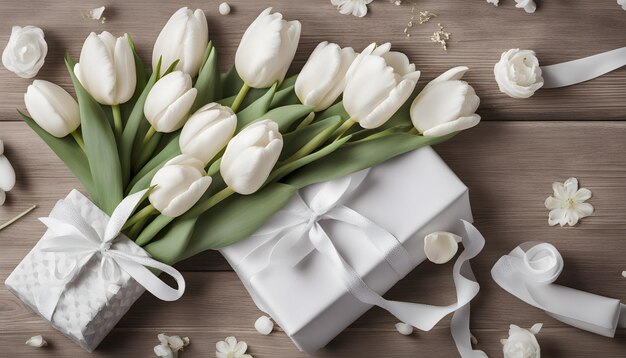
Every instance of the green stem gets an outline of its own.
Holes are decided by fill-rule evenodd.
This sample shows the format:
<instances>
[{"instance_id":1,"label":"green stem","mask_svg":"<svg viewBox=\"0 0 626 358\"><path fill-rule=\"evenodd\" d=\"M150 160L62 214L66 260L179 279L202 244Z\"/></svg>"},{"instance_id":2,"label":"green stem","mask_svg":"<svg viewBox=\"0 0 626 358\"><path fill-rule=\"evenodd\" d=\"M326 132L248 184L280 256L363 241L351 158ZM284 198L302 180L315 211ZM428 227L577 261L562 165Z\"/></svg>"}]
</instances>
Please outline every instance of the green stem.
<instances>
[{"instance_id":1,"label":"green stem","mask_svg":"<svg viewBox=\"0 0 626 358\"><path fill-rule=\"evenodd\" d=\"M417 128L413 127L406 133L411 134L418 135L420 134Z\"/></svg>"},{"instance_id":2,"label":"green stem","mask_svg":"<svg viewBox=\"0 0 626 358\"><path fill-rule=\"evenodd\" d=\"M330 138L334 136L341 127L337 129L331 127L316 135L313 139L306 144L295 153L283 162L283 166L299 159L311 153L318 147Z\"/></svg>"},{"instance_id":3,"label":"green stem","mask_svg":"<svg viewBox=\"0 0 626 358\"><path fill-rule=\"evenodd\" d=\"M250 88L250 86L246 83L244 83L236 97L231 107L232 111L236 113L237 113Z\"/></svg>"},{"instance_id":4,"label":"green stem","mask_svg":"<svg viewBox=\"0 0 626 358\"><path fill-rule=\"evenodd\" d=\"M218 192L202 203L201 203L190 210L184 215L187 217L195 217L200 215L219 203L235 193L230 187L227 187Z\"/></svg>"},{"instance_id":5,"label":"green stem","mask_svg":"<svg viewBox=\"0 0 626 358\"><path fill-rule=\"evenodd\" d=\"M142 142L142 148L144 148L156 132L156 130L154 127L150 126L150 127L144 138Z\"/></svg>"},{"instance_id":6,"label":"green stem","mask_svg":"<svg viewBox=\"0 0 626 358\"><path fill-rule=\"evenodd\" d=\"M81 134L78 131L78 129L70 133L73 137L79 146L83 151L84 152L86 152L84 141Z\"/></svg>"},{"instance_id":7,"label":"green stem","mask_svg":"<svg viewBox=\"0 0 626 358\"><path fill-rule=\"evenodd\" d=\"M132 239L133 241L136 240L136 239L143 228L148 218L149 217L143 217L145 218L141 218L138 222L134 224L128 234L128 237Z\"/></svg>"},{"instance_id":8,"label":"green stem","mask_svg":"<svg viewBox=\"0 0 626 358\"><path fill-rule=\"evenodd\" d=\"M123 127L120 109L120 105L112 105L112 111L114 123L116 138L121 138L122 136L123 131Z\"/></svg>"},{"instance_id":9,"label":"green stem","mask_svg":"<svg viewBox=\"0 0 626 358\"><path fill-rule=\"evenodd\" d=\"M125 224L121 230L125 230L129 228L143 219L155 214L159 212L157 210L150 204L132 216Z\"/></svg>"},{"instance_id":10,"label":"green stem","mask_svg":"<svg viewBox=\"0 0 626 358\"><path fill-rule=\"evenodd\" d=\"M296 128L296 130L302 129L303 128L307 126L313 122L315 118L315 112L311 112Z\"/></svg>"},{"instance_id":11,"label":"green stem","mask_svg":"<svg viewBox=\"0 0 626 358\"><path fill-rule=\"evenodd\" d=\"M354 119L350 118L343 123L331 136L331 137L335 137L338 139L342 137L356 122Z\"/></svg>"},{"instance_id":12,"label":"green stem","mask_svg":"<svg viewBox=\"0 0 626 358\"><path fill-rule=\"evenodd\" d=\"M36 208L37 208L37 205L33 205L25 211L21 213L12 219L5 223L1 225L0 226L0 231L6 228L20 219L29 213Z\"/></svg>"}]
</instances>

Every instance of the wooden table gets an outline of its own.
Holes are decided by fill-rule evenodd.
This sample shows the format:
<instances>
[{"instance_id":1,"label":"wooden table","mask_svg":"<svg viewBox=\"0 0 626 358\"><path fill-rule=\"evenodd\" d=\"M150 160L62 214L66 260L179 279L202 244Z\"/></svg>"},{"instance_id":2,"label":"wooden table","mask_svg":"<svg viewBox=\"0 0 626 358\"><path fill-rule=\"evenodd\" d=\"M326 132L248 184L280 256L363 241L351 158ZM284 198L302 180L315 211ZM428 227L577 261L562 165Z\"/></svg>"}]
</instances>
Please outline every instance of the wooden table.
<instances>
[{"instance_id":1,"label":"wooden table","mask_svg":"<svg viewBox=\"0 0 626 358\"><path fill-rule=\"evenodd\" d=\"M514 100L498 92L492 70L502 51L517 47L534 49L544 65L564 61L625 46L626 13L612 0L541 1L537 13L530 15L514 7L513 0L504 0L498 9L480 0L420 0L417 9L436 12L440 16L422 26L415 23L408 38L402 32L410 16L411 5L395 6L384 0L373 1L368 16L362 19L340 15L327 0L231 0L233 11L229 17L217 14L218 1L140 1L0 0L0 46L7 44L12 24L43 27L50 47L45 66L38 77L71 88L62 59L66 49L76 58L89 31L131 32L143 58L149 61L154 40L165 21L179 6L201 7L207 14L211 37L219 51L222 68L233 61L239 37L258 13L271 4L288 18L303 20L302 39L293 69L298 71L318 41L327 40L360 49L374 41L391 41L395 49L405 51L423 73L421 85L452 66L467 65L472 68L467 77L482 99L483 124L436 148L470 189L476 224L488 240L484 252L471 262L483 289L472 305L472 329L480 345L492 358L501 356L500 338L506 337L510 322L529 328L535 322L545 323L538 339L545 357L622 357L626 355L626 333L620 330L614 340L568 327L507 294L491 280L489 270L497 259L523 241L543 240L556 244L567 261L560 283L611 297L626 299L626 280L620 274L626 267L626 154L626 69L619 70L587 83L558 90L543 90L529 100ZM233 271L217 252L207 252L177 265L189 283L185 296L176 303L162 302L146 293L91 356L47 325L3 287L0 292L0 357L151 357L158 332L190 336L192 344L182 357L213 357L214 343L232 334L248 342L254 357L303 357L282 331L261 337L252 325L260 314ZM31 81L19 78L2 68L0 72L0 133L18 176L18 183L0 212L1 223L33 204L40 205L36 211L0 234L0 278L4 280L45 231L36 218L47 215L55 202L80 185L65 166L17 116L15 108L23 109L23 93ZM458 355L449 334L449 319L445 319L434 330L405 337L394 331L395 318L379 309L372 309L315 356L324 357L450 357ZM573 228L549 227L543 201L551 192L551 183L576 176L584 187L592 189L595 214ZM389 292L388 298L441 304L453 301L452 264L438 266L426 262ZM453 35L446 53L428 40L439 22ZM106 24L82 19L81 12L107 3ZM43 333L51 346L38 350L22 345L28 337Z\"/></svg>"}]
</instances>

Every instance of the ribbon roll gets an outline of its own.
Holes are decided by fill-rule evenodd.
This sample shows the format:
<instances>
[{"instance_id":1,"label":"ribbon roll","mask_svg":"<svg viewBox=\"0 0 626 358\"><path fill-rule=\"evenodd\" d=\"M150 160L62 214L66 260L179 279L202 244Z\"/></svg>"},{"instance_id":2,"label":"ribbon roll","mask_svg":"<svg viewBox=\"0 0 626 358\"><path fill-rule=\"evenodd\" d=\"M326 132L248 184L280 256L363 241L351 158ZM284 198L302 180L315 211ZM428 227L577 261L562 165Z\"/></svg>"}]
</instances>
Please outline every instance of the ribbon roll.
<instances>
[{"instance_id":1,"label":"ribbon roll","mask_svg":"<svg viewBox=\"0 0 626 358\"><path fill-rule=\"evenodd\" d=\"M614 50L576 60L548 66L541 66L544 83L543 88L558 88L584 82L598 77L622 67L626 65L626 47Z\"/></svg>"},{"instance_id":2,"label":"ribbon roll","mask_svg":"<svg viewBox=\"0 0 626 358\"><path fill-rule=\"evenodd\" d=\"M399 280L411 271L418 263L406 250L394 235L359 213L340 203L360 185L367 175L367 171L361 171L350 176L324 184L314 196L309 206L297 193L295 199L290 202L286 208L278 212L271 223L250 238L261 243L250 251L240 264L256 267L255 271L248 276L249 281L266 270L278 267L282 269L291 269L315 249L328 260L347 289L355 298L364 303L378 306L386 310L402 321L424 331L429 331L442 319L449 314L454 312L451 328L451 332L461 356L465 358L486 358L485 352L472 349L470 340L469 323L469 304L479 291L479 286L472 272L469 260L481 252L484 245L484 238L470 223L464 222L466 233L462 240L465 249L456 262L453 269L453 275L456 288L457 302L447 306L438 306L386 300L368 286L353 267L346 262L320 224L320 220L335 220L358 228L363 235L354 240L368 240L376 247L396 274Z\"/></svg>"},{"instance_id":3,"label":"ribbon roll","mask_svg":"<svg viewBox=\"0 0 626 358\"><path fill-rule=\"evenodd\" d=\"M172 267L148 257L147 253L143 251L143 256L124 251L116 243L116 239L128 241L134 245L129 239L120 234L121 229L148 190L144 190L127 197L119 204L108 221L104 232L100 233L96 230L67 202L60 202L55 209L54 217L39 218L48 228L48 237L42 241L39 249L43 252L60 252L72 254L74 261L67 265L65 272L54 272L56 278L60 280L61 286L50 292L39 295L36 299L38 309L46 319L51 320L64 288L74 280L89 261L96 258L100 261L99 270L100 274L106 281L113 282L119 280L120 270L123 270L151 293L161 300L172 301L179 299L185 291L185 282L181 273ZM176 280L178 288L174 289L157 277L149 268L155 269L167 273Z\"/></svg>"},{"instance_id":4,"label":"ribbon roll","mask_svg":"<svg viewBox=\"0 0 626 358\"><path fill-rule=\"evenodd\" d=\"M554 246L547 243L529 242L516 247L511 253L500 258L492 269L491 274L496 283L508 292L525 302L544 311L549 315L569 325L604 336L613 337L617 327L626 327L626 306L618 300L570 288L553 283L558 278L564 267L562 256Z\"/></svg>"}]
</instances>

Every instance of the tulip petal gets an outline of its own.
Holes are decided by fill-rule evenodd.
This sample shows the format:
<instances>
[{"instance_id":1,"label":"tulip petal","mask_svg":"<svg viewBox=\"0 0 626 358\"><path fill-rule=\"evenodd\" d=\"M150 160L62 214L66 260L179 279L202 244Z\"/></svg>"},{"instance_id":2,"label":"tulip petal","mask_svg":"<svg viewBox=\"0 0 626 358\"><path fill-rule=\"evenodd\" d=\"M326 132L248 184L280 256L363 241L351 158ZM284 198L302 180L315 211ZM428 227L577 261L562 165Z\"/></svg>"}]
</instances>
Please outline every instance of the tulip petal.
<instances>
[{"instance_id":1,"label":"tulip petal","mask_svg":"<svg viewBox=\"0 0 626 358\"><path fill-rule=\"evenodd\" d=\"M167 107L165 111L159 116L153 125L159 132L170 133L179 129L183 126L187 118L197 94L197 89L192 88Z\"/></svg>"},{"instance_id":2,"label":"tulip petal","mask_svg":"<svg viewBox=\"0 0 626 358\"><path fill-rule=\"evenodd\" d=\"M178 46L183 43L185 34L186 27L185 25L188 20L190 10L186 7L182 7L173 14L164 26L158 36L153 47L152 62L153 68L156 68L159 58L162 58L161 68L169 68L172 63L177 60L182 56L178 50ZM176 69L180 69L181 65L179 62Z\"/></svg>"},{"instance_id":3,"label":"tulip petal","mask_svg":"<svg viewBox=\"0 0 626 358\"><path fill-rule=\"evenodd\" d=\"M212 182L212 178L209 176L203 176L191 184L187 190L172 199L169 204L161 213L164 215L171 217L177 217L183 214L193 207L207 190Z\"/></svg>"},{"instance_id":4,"label":"tulip petal","mask_svg":"<svg viewBox=\"0 0 626 358\"><path fill-rule=\"evenodd\" d=\"M461 80L466 72L470 69L465 66L458 66L448 70L437 77L430 82L424 89L425 90L429 85L442 82L449 81Z\"/></svg>"},{"instance_id":5,"label":"tulip petal","mask_svg":"<svg viewBox=\"0 0 626 358\"><path fill-rule=\"evenodd\" d=\"M359 122L370 114L371 108L375 108L387 98L392 89L396 87L396 79L391 67L387 67L383 58L375 56L369 56L362 59L357 70L352 73L352 77L349 79L344 92L344 107L349 114L355 121Z\"/></svg>"},{"instance_id":6,"label":"tulip petal","mask_svg":"<svg viewBox=\"0 0 626 358\"><path fill-rule=\"evenodd\" d=\"M76 68L76 73L81 72L77 76L87 91L100 103L109 105L114 104L115 100L114 95L116 74L113 65L113 57L112 51L107 47L110 37L106 35L99 36L92 32L85 41L80 56L80 67Z\"/></svg>"},{"instance_id":7,"label":"tulip petal","mask_svg":"<svg viewBox=\"0 0 626 358\"><path fill-rule=\"evenodd\" d=\"M187 22L185 35L182 43L181 60L182 70L194 77L197 75L202 63L204 57L204 53L208 44L209 39L208 26L205 14L202 10L197 9Z\"/></svg>"},{"instance_id":8,"label":"tulip petal","mask_svg":"<svg viewBox=\"0 0 626 358\"><path fill-rule=\"evenodd\" d=\"M416 99L412 105L411 110L411 116L414 126L422 133L441 124L455 120L464 115L465 104L468 93L472 93L471 87L465 81L446 81L433 84L424 89ZM476 105L477 96L473 95L471 101L471 106ZM467 115L471 115L473 111L468 111Z\"/></svg>"},{"instance_id":9,"label":"tulip petal","mask_svg":"<svg viewBox=\"0 0 626 358\"><path fill-rule=\"evenodd\" d=\"M446 135L451 133L460 131L465 130L471 128L475 126L480 123L481 118L478 114L474 114L467 117L462 117L457 119L453 121L443 123L427 130L422 134L426 137L438 137Z\"/></svg>"},{"instance_id":10,"label":"tulip petal","mask_svg":"<svg viewBox=\"0 0 626 358\"><path fill-rule=\"evenodd\" d=\"M370 129L379 127L392 117L394 113L406 102L413 92L417 83L416 81L407 79L402 81L394 88L390 91L388 97L385 99L378 105L364 118L359 121L359 124L364 128Z\"/></svg>"},{"instance_id":11,"label":"tulip petal","mask_svg":"<svg viewBox=\"0 0 626 358\"><path fill-rule=\"evenodd\" d=\"M126 33L123 37L117 38L115 45L114 59L115 63L114 67L116 71L115 94L115 103L125 103L133 96L136 85L136 70L133 53L128 40L128 36Z\"/></svg>"},{"instance_id":12,"label":"tulip petal","mask_svg":"<svg viewBox=\"0 0 626 358\"><path fill-rule=\"evenodd\" d=\"M16 178L15 172L12 166L8 160L5 155L0 155L0 191L10 191L15 186Z\"/></svg>"}]
</instances>

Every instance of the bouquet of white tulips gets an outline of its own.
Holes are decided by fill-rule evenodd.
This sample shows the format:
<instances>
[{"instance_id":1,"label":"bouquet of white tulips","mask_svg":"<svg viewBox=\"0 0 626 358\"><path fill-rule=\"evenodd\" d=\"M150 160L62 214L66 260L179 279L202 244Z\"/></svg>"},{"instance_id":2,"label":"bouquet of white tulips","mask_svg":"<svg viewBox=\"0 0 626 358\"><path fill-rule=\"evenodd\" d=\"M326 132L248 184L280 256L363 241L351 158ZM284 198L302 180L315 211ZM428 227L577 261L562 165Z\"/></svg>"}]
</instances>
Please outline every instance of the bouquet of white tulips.
<instances>
[{"instance_id":1,"label":"bouquet of white tulips","mask_svg":"<svg viewBox=\"0 0 626 358\"><path fill-rule=\"evenodd\" d=\"M481 119L475 112L480 101L471 86L461 79L467 68L453 68L427 85L419 96L415 90L420 73L404 54L391 51L391 44L370 45L360 53L331 43L320 42L299 75L286 77L300 39L301 23L283 20L282 14L264 10L245 32L237 51L234 66L224 73L218 72L217 51L209 40L207 21L203 11L181 8L167 21L154 46L151 69L144 66L129 35L117 37L107 32L87 36L77 64L67 55L66 64L73 82L77 100L59 86L36 79L24 96L29 116L20 112L24 119L76 175L97 206L110 215L125 196L151 188L124 226L124 233L160 261L171 264L205 250L224 247L250 236L302 187L346 175L375 165L399 154L447 140L460 131L476 125Z\"/></svg>"}]
</instances>

